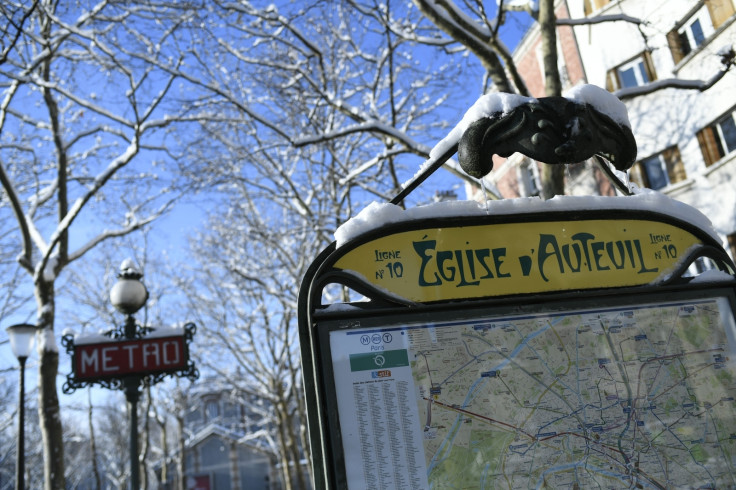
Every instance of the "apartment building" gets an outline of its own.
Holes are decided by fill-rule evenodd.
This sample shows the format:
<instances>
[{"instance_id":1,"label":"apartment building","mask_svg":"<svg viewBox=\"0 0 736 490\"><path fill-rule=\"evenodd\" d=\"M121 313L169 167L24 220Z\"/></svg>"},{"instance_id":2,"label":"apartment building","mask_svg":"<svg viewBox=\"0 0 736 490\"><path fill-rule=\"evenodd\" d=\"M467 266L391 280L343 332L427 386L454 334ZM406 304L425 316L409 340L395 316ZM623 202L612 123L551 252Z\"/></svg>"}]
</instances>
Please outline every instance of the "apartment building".
<instances>
[{"instance_id":1,"label":"apartment building","mask_svg":"<svg viewBox=\"0 0 736 490\"><path fill-rule=\"evenodd\" d=\"M632 181L639 186L654 189L698 209L710 218L726 249L736 258L736 67L720 78L724 60L736 44L736 7L734 0L560 0L556 5L557 19L572 19L558 28L559 67L564 90L582 82L597 85L619 95L626 105L638 147L638 160L629 173ZM505 197L534 195L538 188L536 164L516 154L502 165L504 172L493 183ZM514 58L533 96L544 96L544 90L538 26L533 26L514 52ZM566 174L568 193L611 195L613 191L589 163L570 166Z\"/></svg>"}]
</instances>

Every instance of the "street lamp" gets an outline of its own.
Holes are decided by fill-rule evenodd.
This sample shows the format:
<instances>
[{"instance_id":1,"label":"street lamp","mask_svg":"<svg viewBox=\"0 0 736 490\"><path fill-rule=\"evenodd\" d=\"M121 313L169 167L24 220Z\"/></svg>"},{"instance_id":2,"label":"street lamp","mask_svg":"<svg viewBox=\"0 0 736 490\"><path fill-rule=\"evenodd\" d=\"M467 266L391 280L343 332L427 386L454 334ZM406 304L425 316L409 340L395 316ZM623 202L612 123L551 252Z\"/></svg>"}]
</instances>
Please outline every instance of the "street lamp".
<instances>
[{"instance_id":1,"label":"street lamp","mask_svg":"<svg viewBox=\"0 0 736 490\"><path fill-rule=\"evenodd\" d=\"M20 367L19 412L19 423L17 447L16 472L16 490L25 490L24 475L24 410L25 406L24 395L24 379L25 363L31 352L37 328L35 325L25 324L12 325L6 329L7 330L12 351L19 361Z\"/></svg>"},{"instance_id":2,"label":"street lamp","mask_svg":"<svg viewBox=\"0 0 736 490\"><path fill-rule=\"evenodd\" d=\"M135 339L138 333L135 320L133 314L144 306L148 298L148 291L140 280L143 276L131 259L126 259L121 264L117 282L110 291L110 300L114 307L126 315L124 335L126 339ZM124 383L126 398L130 415L129 453L130 459L131 489L136 490L140 488L138 452L138 427L137 406L139 395L140 376L130 376L125 378Z\"/></svg>"}]
</instances>

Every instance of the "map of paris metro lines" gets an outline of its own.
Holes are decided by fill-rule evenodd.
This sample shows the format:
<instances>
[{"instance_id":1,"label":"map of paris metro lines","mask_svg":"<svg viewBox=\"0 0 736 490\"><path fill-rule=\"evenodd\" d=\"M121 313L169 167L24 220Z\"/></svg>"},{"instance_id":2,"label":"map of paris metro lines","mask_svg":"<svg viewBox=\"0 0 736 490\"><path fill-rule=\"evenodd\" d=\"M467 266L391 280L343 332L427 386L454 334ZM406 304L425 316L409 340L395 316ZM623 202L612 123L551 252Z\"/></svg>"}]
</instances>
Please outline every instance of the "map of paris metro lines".
<instances>
[{"instance_id":1,"label":"map of paris metro lines","mask_svg":"<svg viewBox=\"0 0 736 490\"><path fill-rule=\"evenodd\" d=\"M736 488L736 361L733 315L725 297L700 300L494 318L476 318L466 321L331 332L331 345L349 488ZM415 443L423 452L409 449ZM393 459L380 454L402 455Z\"/></svg>"}]
</instances>

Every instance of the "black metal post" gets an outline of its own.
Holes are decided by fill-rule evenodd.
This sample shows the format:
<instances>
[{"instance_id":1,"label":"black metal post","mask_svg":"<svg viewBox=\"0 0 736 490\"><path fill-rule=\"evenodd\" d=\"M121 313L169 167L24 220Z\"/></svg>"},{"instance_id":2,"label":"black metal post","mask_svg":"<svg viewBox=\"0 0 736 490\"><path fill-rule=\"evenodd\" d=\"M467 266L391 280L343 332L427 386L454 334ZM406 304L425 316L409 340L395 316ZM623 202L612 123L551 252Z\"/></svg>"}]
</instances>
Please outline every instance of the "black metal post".
<instances>
[{"instance_id":1,"label":"black metal post","mask_svg":"<svg viewBox=\"0 0 736 490\"><path fill-rule=\"evenodd\" d=\"M24 473L24 458L25 454L24 447L24 411L25 406L24 397L24 376L26 357L18 357L20 365L20 377L19 400L19 422L17 446L16 471L16 490L25 490Z\"/></svg>"},{"instance_id":2,"label":"black metal post","mask_svg":"<svg viewBox=\"0 0 736 490\"><path fill-rule=\"evenodd\" d=\"M124 380L126 399L130 416L129 441L130 473L130 490L138 490L140 487L139 461L138 448L138 422L137 405L139 398L139 386L140 378L137 376L130 376ZM126 319L125 330L125 339L134 339L136 335L136 326L134 316L128 315Z\"/></svg>"}]
</instances>

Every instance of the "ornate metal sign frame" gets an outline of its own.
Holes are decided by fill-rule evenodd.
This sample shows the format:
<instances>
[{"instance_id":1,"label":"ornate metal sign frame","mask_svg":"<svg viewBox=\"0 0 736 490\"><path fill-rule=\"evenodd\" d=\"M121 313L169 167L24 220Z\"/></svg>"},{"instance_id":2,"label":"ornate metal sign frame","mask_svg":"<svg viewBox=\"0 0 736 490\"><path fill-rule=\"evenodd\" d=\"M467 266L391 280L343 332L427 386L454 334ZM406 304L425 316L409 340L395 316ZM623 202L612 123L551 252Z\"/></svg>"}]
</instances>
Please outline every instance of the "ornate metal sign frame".
<instances>
[{"instance_id":1,"label":"ornate metal sign frame","mask_svg":"<svg viewBox=\"0 0 736 490\"><path fill-rule=\"evenodd\" d=\"M734 277L736 266L717 241L695 225L662 214L640 210L583 211L555 212L503 216L457 217L418 220L380 227L338 248L334 243L323 251L313 263L302 283L299 300L299 327L311 441L315 467L315 483L318 488L346 488L355 460L346 461L342 437L344 425L337 412L339 379L345 368L334 369L332 338L373 327L377 349L386 344L382 334L401 326L423 322L492 316L506 313L561 311L582 306L591 307L683 298L727 297L732 311L736 311L736 278L725 282L694 282L686 276L687 268L700 258L710 258L720 270ZM323 291L336 285L347 287L365 296L368 301L345 304L323 304ZM404 361L381 352L383 367ZM374 366L373 376L391 376L392 370ZM373 348L374 341L369 334L364 345Z\"/></svg>"},{"instance_id":2,"label":"ornate metal sign frame","mask_svg":"<svg viewBox=\"0 0 736 490\"><path fill-rule=\"evenodd\" d=\"M424 488L427 479L423 438L432 431L431 405L456 413L458 426L480 420L508 433L508 450L519 451L531 444L562 442L557 432L528 432L508 422L469 412L463 403L444 403L439 397L443 387L431 381L420 388L415 347L423 341L410 338L412 329L431 338L438 323L458 325L477 341L489 332L499 333L504 318L527 314L545 321L561 312L618 308L625 319L636 307L691 308L674 300L714 304L722 331L717 345L692 351L709 357L705 363L715 369L735 363L736 266L715 237L697 226L658 212L626 208L617 210L544 211L501 216L428 218L381 226L339 247L331 243L312 263L303 280L298 301L299 329L315 488ZM509 156L515 151L548 164L576 163L592 157L622 194L631 195L630 189L615 175L608 162L619 171L630 169L636 158L636 143L629 127L587 103L552 97L524 101L506 112L495 112L470 123L458 140L442 142L420 171L390 202L397 205L457 152L460 166L467 174L480 179L493 169L492 155ZM581 423L573 436L586 441L621 467L628 484L665 487L680 484L646 474L616 444L598 444L602 425ZM716 280L686 278L687 269L700 258L709 258L723 274ZM366 302L323 304L326 288L345 287L365 296ZM626 427L640 422L631 415L635 410L654 410L654 404L638 407L630 395L614 402ZM479 379L502 379L498 370L478 371ZM654 358L663 365L684 354L680 352ZM724 343L735 351L730 362L722 352ZM409 413L409 431L397 412ZM599 369L604 370L612 359L597 359ZM658 327L656 319L647 323L654 336ZM406 401L421 391L421 403ZM649 357L634 360L646 368ZM716 402L734 404L735 396ZM421 418L419 405L424 405L426 414ZM555 376L545 387L550 392ZM543 465L536 460L526 467ZM646 339L641 333L633 341ZM736 440L736 432L725 438Z\"/></svg>"},{"instance_id":3,"label":"ornate metal sign frame","mask_svg":"<svg viewBox=\"0 0 736 490\"><path fill-rule=\"evenodd\" d=\"M184 351L183 355L186 360L186 367L172 370L160 370L143 374L132 374L121 376L108 376L86 379L77 379L75 371L77 353L75 347L73 334L66 334L62 336L61 342L66 351L72 358L72 370L62 387L62 392L69 395L78 389L96 385L109 389L125 389L125 379L137 378L145 386L151 386L160 382L169 376L188 378L193 381L197 379L199 374L194 362L189 356L189 346L196 332L196 324L189 322L183 326ZM109 343L111 345L127 340L122 329L115 329L104 334L111 339ZM147 334L155 329L137 326L135 339L145 339Z\"/></svg>"}]
</instances>

